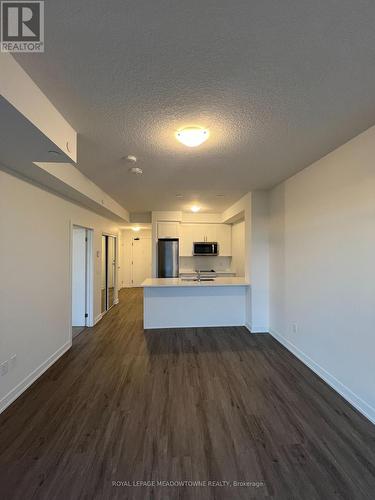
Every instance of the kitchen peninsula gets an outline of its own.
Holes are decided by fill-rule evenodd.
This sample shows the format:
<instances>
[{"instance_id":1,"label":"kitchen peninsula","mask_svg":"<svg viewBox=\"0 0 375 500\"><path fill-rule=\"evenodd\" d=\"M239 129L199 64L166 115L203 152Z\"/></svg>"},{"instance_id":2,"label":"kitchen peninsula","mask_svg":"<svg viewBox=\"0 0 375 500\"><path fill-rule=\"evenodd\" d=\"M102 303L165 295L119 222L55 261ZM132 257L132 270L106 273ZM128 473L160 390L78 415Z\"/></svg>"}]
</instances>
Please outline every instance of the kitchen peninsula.
<instances>
[{"instance_id":1,"label":"kitchen peninsula","mask_svg":"<svg viewBox=\"0 0 375 500\"><path fill-rule=\"evenodd\" d=\"M146 279L142 285L144 289L144 329L167 328L205 327L214 326L244 326L246 322L246 301L250 287L249 283L245 278L233 277L220 277L208 280L203 280L176 278L154 278Z\"/></svg>"}]
</instances>

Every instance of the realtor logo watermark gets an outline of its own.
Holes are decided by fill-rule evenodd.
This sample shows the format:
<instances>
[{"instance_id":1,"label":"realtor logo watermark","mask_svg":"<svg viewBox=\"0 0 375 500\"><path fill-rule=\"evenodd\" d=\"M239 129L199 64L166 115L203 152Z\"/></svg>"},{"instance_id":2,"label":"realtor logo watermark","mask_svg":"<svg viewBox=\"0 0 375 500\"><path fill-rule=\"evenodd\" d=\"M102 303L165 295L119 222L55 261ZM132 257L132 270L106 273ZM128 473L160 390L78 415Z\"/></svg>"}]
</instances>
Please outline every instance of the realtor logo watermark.
<instances>
[{"instance_id":1,"label":"realtor logo watermark","mask_svg":"<svg viewBox=\"0 0 375 500\"><path fill-rule=\"evenodd\" d=\"M12 1L1 1L1 52L44 52L44 1Z\"/></svg>"}]
</instances>

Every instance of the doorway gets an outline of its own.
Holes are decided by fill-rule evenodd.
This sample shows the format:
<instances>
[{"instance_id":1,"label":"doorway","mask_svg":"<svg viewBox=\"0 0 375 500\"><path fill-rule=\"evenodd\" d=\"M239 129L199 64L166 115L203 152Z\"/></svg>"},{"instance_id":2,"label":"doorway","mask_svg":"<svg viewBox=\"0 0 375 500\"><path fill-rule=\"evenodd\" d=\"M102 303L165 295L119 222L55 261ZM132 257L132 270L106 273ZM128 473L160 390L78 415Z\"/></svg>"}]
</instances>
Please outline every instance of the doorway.
<instances>
[{"instance_id":1,"label":"doorway","mask_svg":"<svg viewBox=\"0 0 375 500\"><path fill-rule=\"evenodd\" d=\"M152 242L151 237L133 237L132 242L132 287L140 287L144 280L152 276Z\"/></svg>"},{"instance_id":2,"label":"doorway","mask_svg":"<svg viewBox=\"0 0 375 500\"><path fill-rule=\"evenodd\" d=\"M102 260L101 291L101 312L104 313L110 309L115 303L116 272L116 237L108 235L102 235Z\"/></svg>"},{"instance_id":3,"label":"doorway","mask_svg":"<svg viewBox=\"0 0 375 500\"><path fill-rule=\"evenodd\" d=\"M90 291L91 283L91 264L92 234L92 230L82 227L74 225L72 229L72 316L71 320L72 326L72 339L79 334L88 326L91 326L91 304L90 299L91 295Z\"/></svg>"}]
</instances>

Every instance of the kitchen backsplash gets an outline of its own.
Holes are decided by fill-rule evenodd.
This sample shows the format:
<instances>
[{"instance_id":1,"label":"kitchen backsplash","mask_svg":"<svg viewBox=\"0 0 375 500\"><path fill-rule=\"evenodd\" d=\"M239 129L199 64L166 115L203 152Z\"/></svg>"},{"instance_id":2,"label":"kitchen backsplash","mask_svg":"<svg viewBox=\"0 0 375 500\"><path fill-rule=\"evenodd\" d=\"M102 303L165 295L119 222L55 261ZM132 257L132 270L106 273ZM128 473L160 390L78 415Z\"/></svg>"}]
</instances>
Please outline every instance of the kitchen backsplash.
<instances>
[{"instance_id":1,"label":"kitchen backsplash","mask_svg":"<svg viewBox=\"0 0 375 500\"><path fill-rule=\"evenodd\" d=\"M198 269L204 270L227 271L231 270L231 257L223 257L217 256L205 257L194 256L190 257L180 257L180 271L192 271Z\"/></svg>"}]
</instances>

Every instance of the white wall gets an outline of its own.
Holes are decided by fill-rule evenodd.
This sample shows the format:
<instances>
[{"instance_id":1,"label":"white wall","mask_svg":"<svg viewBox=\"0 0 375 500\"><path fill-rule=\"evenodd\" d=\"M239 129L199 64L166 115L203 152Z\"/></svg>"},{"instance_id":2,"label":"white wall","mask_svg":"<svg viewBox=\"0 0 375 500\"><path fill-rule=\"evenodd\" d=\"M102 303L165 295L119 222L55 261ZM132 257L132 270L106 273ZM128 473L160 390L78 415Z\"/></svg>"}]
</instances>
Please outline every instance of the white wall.
<instances>
[{"instance_id":1,"label":"white wall","mask_svg":"<svg viewBox=\"0 0 375 500\"><path fill-rule=\"evenodd\" d=\"M250 254L251 264L250 280L252 288L251 303L252 313L251 329L253 333L269 332L269 191L253 191L251 198L251 250Z\"/></svg>"},{"instance_id":2,"label":"white wall","mask_svg":"<svg viewBox=\"0 0 375 500\"><path fill-rule=\"evenodd\" d=\"M75 162L77 161L77 133L69 124L40 90L30 77L15 60L11 54L7 53L0 53L0 94L41 131L68 156Z\"/></svg>"},{"instance_id":3,"label":"white wall","mask_svg":"<svg viewBox=\"0 0 375 500\"><path fill-rule=\"evenodd\" d=\"M240 221L233 224L232 227L232 255L231 270L236 273L237 276L241 277L245 276L245 221Z\"/></svg>"},{"instance_id":4,"label":"white wall","mask_svg":"<svg viewBox=\"0 0 375 500\"><path fill-rule=\"evenodd\" d=\"M71 331L70 327L71 315L70 233L72 224L93 228L94 264L94 317L100 316L101 262L101 232L116 234L118 229L114 223L104 218L4 172L0 171L0 272L2 284L0 302L0 363L9 359L13 354L17 355L16 366L0 379L0 411L59 356L71 346Z\"/></svg>"},{"instance_id":5,"label":"white wall","mask_svg":"<svg viewBox=\"0 0 375 500\"><path fill-rule=\"evenodd\" d=\"M269 240L269 191L254 191L247 194L223 213L223 222L230 223L236 223L244 218L244 249L245 277L250 283L246 305L247 327L254 333L263 333L269 331L269 260L268 256Z\"/></svg>"},{"instance_id":6,"label":"white wall","mask_svg":"<svg viewBox=\"0 0 375 500\"><path fill-rule=\"evenodd\" d=\"M245 256L245 277L251 285L247 290L246 303L246 327L251 330L252 326L252 298L254 294L254 289L256 289L256 284L251 282L251 271L252 261L251 256L252 248L252 194L250 191L234 204L224 211L222 215L222 223L233 223L243 219L245 226L245 248L244 252Z\"/></svg>"},{"instance_id":7,"label":"white wall","mask_svg":"<svg viewBox=\"0 0 375 500\"><path fill-rule=\"evenodd\" d=\"M186 223L222 223L222 213L209 213L201 212L195 213L191 212L181 212L181 222Z\"/></svg>"},{"instance_id":8,"label":"white wall","mask_svg":"<svg viewBox=\"0 0 375 500\"><path fill-rule=\"evenodd\" d=\"M271 332L366 415L375 422L375 371L374 367L375 335L375 127L367 131L277 187L271 192L270 215L270 317Z\"/></svg>"},{"instance_id":9,"label":"white wall","mask_svg":"<svg viewBox=\"0 0 375 500\"><path fill-rule=\"evenodd\" d=\"M90 209L96 210L96 212L105 217L110 217L115 216L115 220L129 221L129 212L92 181L81 172L78 168L73 165L68 163L34 162L34 165L51 175L54 179L60 181L54 184L55 190L64 195L65 189L62 187L64 186L70 194L78 194L78 199L83 205Z\"/></svg>"}]
</instances>

